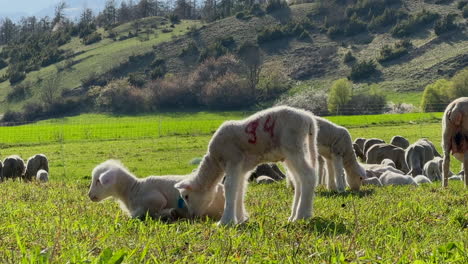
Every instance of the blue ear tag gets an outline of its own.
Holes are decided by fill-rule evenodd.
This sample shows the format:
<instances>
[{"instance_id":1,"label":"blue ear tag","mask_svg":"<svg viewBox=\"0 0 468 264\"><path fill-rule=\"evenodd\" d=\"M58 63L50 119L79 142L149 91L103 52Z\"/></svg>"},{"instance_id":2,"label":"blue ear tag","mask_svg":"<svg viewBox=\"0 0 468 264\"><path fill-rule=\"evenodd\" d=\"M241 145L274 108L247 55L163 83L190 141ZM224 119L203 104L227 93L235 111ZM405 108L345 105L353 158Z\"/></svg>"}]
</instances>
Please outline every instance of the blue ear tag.
<instances>
[{"instance_id":1,"label":"blue ear tag","mask_svg":"<svg viewBox=\"0 0 468 264\"><path fill-rule=\"evenodd\" d=\"M182 197L179 196L179 198L177 204L178 208L181 209L185 208L185 202Z\"/></svg>"}]
</instances>

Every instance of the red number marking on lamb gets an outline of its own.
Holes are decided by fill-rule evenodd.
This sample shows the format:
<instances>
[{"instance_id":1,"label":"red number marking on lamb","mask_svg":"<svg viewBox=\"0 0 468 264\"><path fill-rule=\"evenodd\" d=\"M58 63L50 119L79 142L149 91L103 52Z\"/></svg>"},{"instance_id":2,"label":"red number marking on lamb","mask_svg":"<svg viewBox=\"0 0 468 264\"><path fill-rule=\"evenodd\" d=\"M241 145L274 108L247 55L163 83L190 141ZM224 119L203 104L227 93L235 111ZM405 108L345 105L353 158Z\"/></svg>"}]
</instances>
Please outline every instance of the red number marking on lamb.
<instances>
[{"instance_id":1,"label":"red number marking on lamb","mask_svg":"<svg viewBox=\"0 0 468 264\"><path fill-rule=\"evenodd\" d=\"M259 121L257 120L251 122L246 126L245 131L247 134L251 135L251 136L248 141L248 142L252 144L256 144L257 138L256 134L256 130L259 124Z\"/></svg>"},{"instance_id":2,"label":"red number marking on lamb","mask_svg":"<svg viewBox=\"0 0 468 264\"><path fill-rule=\"evenodd\" d=\"M271 116L268 116L264 124L264 128L263 126L264 131L270 134L270 137L274 137L274 130L276 119L272 119Z\"/></svg>"}]
</instances>

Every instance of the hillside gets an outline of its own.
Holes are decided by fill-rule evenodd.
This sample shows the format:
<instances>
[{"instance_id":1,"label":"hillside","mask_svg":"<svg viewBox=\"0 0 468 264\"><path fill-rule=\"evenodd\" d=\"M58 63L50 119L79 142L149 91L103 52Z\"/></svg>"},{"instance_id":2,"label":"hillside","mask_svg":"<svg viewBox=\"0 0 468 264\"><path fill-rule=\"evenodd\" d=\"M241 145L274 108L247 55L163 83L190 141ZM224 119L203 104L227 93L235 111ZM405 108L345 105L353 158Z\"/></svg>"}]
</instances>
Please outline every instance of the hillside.
<instances>
[{"instance_id":1,"label":"hillside","mask_svg":"<svg viewBox=\"0 0 468 264\"><path fill-rule=\"evenodd\" d=\"M248 15L239 19L234 16L204 24L193 20L185 20L171 28L166 18L154 17L138 20L139 32L138 36L126 37L134 28L135 22L123 24L109 31L97 30L104 36L102 41L86 46L76 37L59 49L74 51L67 59L72 66L64 70L65 60L28 73L24 82L31 87L31 94L22 100L7 100L7 95L13 91L8 79L0 83L0 111L20 109L26 102L38 100L41 82L53 76L60 76L59 81L60 90L64 90L63 95L81 96L87 91L81 88L84 80L106 75L106 79L124 77L132 73L138 73L148 79L155 60L159 59L165 61L166 73L186 75L200 64L199 56L201 52L221 40L231 38L235 41L229 44L229 49L234 51L246 42L257 43L258 33L276 25L284 25L289 22L298 23L308 20L311 25L307 30L311 39L301 40L295 37L282 38L264 43L260 45L264 60L264 72L268 72L269 67L279 67L297 84L289 93L295 93L307 89L327 89L331 81L348 76L352 65L343 61L344 55L350 51L357 60L377 59L384 45L393 45L402 39L393 37L388 28L354 35L331 38L324 28L324 7L317 3L293 5L288 9L275 11L261 16ZM356 83L378 83L391 100L418 104L420 93L428 83L440 78L448 78L461 69L468 66L468 40L467 23L457 6L457 1L446 1L442 4L435 4L431 1L403 1L398 7L410 16L424 10L442 15L457 14L456 21L460 29L437 37L432 27L425 27L405 38L411 41L412 47L405 55L384 63L377 63L378 74L358 81ZM196 46L197 50L193 53L183 54L191 46ZM333 13L333 8L344 8L344 6L330 6L325 12ZM0 70L0 76L6 73L6 67ZM109 32L115 34L112 39Z\"/></svg>"}]
</instances>

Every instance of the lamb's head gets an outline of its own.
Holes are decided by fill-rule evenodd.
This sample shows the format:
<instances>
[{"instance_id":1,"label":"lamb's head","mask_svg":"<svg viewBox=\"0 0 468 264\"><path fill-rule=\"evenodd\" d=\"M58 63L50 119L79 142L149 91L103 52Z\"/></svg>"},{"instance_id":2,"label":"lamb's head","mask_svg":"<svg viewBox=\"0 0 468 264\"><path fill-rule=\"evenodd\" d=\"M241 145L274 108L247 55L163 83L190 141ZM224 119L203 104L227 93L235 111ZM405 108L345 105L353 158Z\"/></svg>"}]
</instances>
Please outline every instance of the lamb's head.
<instances>
[{"instance_id":1,"label":"lamb's head","mask_svg":"<svg viewBox=\"0 0 468 264\"><path fill-rule=\"evenodd\" d=\"M110 197L112 197L115 193L115 185L117 184L117 180L118 174L122 172L118 162L110 160L103 163L94 168L92 172L92 180L88 194L89 198L94 202L98 202Z\"/></svg>"},{"instance_id":2,"label":"lamb's head","mask_svg":"<svg viewBox=\"0 0 468 264\"><path fill-rule=\"evenodd\" d=\"M201 216L205 214L210 205L213 201L216 192L216 188L203 188L198 184L191 179L187 179L175 184L174 187L179 190L181 196L187 206L188 211L191 216Z\"/></svg>"},{"instance_id":3,"label":"lamb's head","mask_svg":"<svg viewBox=\"0 0 468 264\"><path fill-rule=\"evenodd\" d=\"M358 165L352 170L346 170L347 178L346 176L348 186L354 191L359 191L361 185L363 180L367 178L368 178L366 170L360 165Z\"/></svg>"}]
</instances>

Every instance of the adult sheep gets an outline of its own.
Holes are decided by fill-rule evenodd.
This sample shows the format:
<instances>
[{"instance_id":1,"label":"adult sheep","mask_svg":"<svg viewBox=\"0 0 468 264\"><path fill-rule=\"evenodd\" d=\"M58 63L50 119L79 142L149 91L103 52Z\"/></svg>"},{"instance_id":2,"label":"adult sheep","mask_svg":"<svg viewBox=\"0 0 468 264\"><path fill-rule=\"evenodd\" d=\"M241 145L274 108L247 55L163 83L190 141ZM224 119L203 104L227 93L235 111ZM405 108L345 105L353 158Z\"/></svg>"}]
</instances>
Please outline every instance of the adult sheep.
<instances>
[{"instance_id":1,"label":"adult sheep","mask_svg":"<svg viewBox=\"0 0 468 264\"><path fill-rule=\"evenodd\" d=\"M25 165L23 159L17 155L11 155L4 159L2 172L3 178L7 179L9 178L14 179L18 178L22 178L25 172Z\"/></svg>"},{"instance_id":2,"label":"adult sheep","mask_svg":"<svg viewBox=\"0 0 468 264\"><path fill-rule=\"evenodd\" d=\"M442 184L446 188L448 185L449 172L450 164L450 151L454 157L463 163L463 171L468 167L468 97L460 97L449 104L445 110L442 120L442 134L443 161ZM468 185L468 177L464 177L464 181L465 189Z\"/></svg>"},{"instance_id":3,"label":"adult sheep","mask_svg":"<svg viewBox=\"0 0 468 264\"><path fill-rule=\"evenodd\" d=\"M24 180L26 181L30 181L35 177L36 177L38 171L40 170L44 170L49 173L49 168L48 161L47 157L43 154L36 154L28 159L27 162L26 171L24 175Z\"/></svg>"},{"instance_id":4,"label":"adult sheep","mask_svg":"<svg viewBox=\"0 0 468 264\"><path fill-rule=\"evenodd\" d=\"M424 165L427 161L431 160L436 156L440 156L440 155L435 148L433 144L429 140L425 139L420 139L408 147L405 151L405 158L408 168L411 170L407 173L413 176L423 174L423 169Z\"/></svg>"},{"instance_id":5,"label":"adult sheep","mask_svg":"<svg viewBox=\"0 0 468 264\"><path fill-rule=\"evenodd\" d=\"M311 217L313 205L314 191L317 184L317 176L314 169L317 158L316 141L317 127L314 115L306 111L284 106L279 106L259 112L243 120L224 122L214 134L208 146L208 150L198 168L195 175L175 185L180 192L191 212L197 214L203 213L208 204L212 199L215 185L225 176L225 192L226 200L224 212L219 224L225 225L242 223L248 219L244 204L247 173L252 170L260 163L283 161L288 170L288 176L293 182L295 191L290 221L294 221Z\"/></svg>"},{"instance_id":6,"label":"adult sheep","mask_svg":"<svg viewBox=\"0 0 468 264\"><path fill-rule=\"evenodd\" d=\"M399 147L389 144L382 143L380 144L376 144L371 147L366 154L366 163L371 164L380 164L384 159L388 159L392 160L395 164L395 168L402 171L405 173L409 172L405 159L405 150Z\"/></svg>"},{"instance_id":7,"label":"adult sheep","mask_svg":"<svg viewBox=\"0 0 468 264\"><path fill-rule=\"evenodd\" d=\"M376 138L369 138L371 139L367 139L364 144L363 152L367 157L367 152L373 145L380 144L384 144L385 142L384 140Z\"/></svg>"},{"instance_id":8,"label":"adult sheep","mask_svg":"<svg viewBox=\"0 0 468 264\"><path fill-rule=\"evenodd\" d=\"M410 145L409 141L405 138L397 135L397 136L392 137L390 144L394 145L403 149L405 149Z\"/></svg>"},{"instance_id":9,"label":"adult sheep","mask_svg":"<svg viewBox=\"0 0 468 264\"><path fill-rule=\"evenodd\" d=\"M174 185L187 177L185 176L172 175L160 176L150 176L142 179L138 178L134 175L117 160L107 160L94 168L92 172L92 180L88 194L89 198L94 202L98 202L108 198L113 197L121 203L121 208L133 218L137 218L144 219L148 215L153 218L173 219L176 218L191 218L197 216L207 216L216 219L220 218L224 208L224 194L222 184L216 184L212 199L207 205L207 207L202 215L194 215L190 214Z\"/></svg>"},{"instance_id":10,"label":"adult sheep","mask_svg":"<svg viewBox=\"0 0 468 264\"><path fill-rule=\"evenodd\" d=\"M47 171L42 169L41 169L37 171L36 176L36 180L39 182L48 182L49 180L49 175Z\"/></svg>"},{"instance_id":11,"label":"adult sheep","mask_svg":"<svg viewBox=\"0 0 468 264\"><path fill-rule=\"evenodd\" d=\"M358 164L354 151L351 137L347 129L320 117L316 117L317 124L318 128L317 143L318 154L324 158L327 173L325 179L328 189L335 190L342 193L345 189L347 182L352 189L356 189L360 184L362 179L366 178L365 170ZM319 171L321 171L320 164L319 162ZM344 170L346 173L346 180L345 177Z\"/></svg>"}]
</instances>

